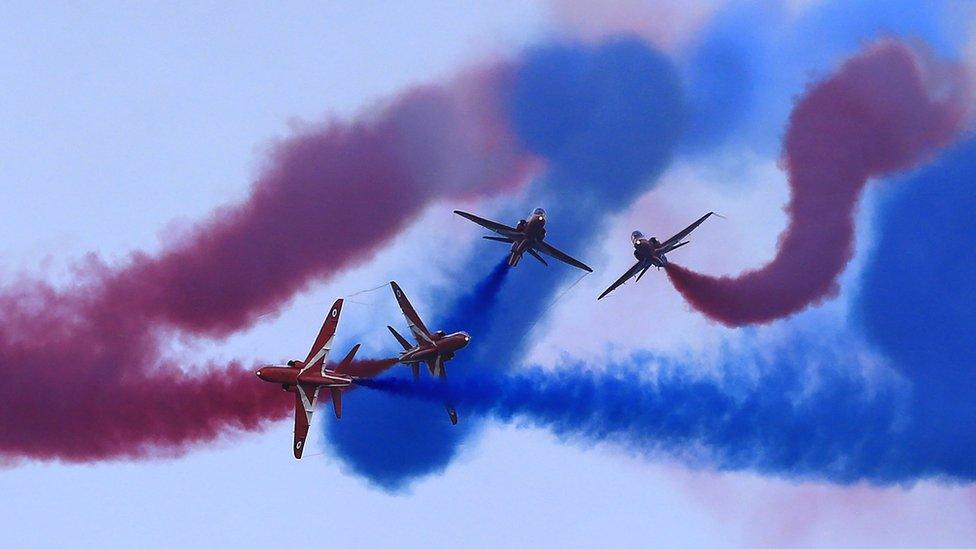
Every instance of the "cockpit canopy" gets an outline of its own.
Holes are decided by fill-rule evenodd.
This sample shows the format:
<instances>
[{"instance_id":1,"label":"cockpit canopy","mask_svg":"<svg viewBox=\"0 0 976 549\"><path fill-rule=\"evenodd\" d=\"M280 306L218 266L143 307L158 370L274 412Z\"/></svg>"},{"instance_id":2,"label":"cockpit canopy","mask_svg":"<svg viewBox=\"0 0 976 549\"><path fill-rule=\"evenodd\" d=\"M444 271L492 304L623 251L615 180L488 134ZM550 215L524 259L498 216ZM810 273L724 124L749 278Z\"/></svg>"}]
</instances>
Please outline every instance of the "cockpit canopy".
<instances>
[{"instance_id":1,"label":"cockpit canopy","mask_svg":"<svg viewBox=\"0 0 976 549\"><path fill-rule=\"evenodd\" d=\"M631 235L632 243L636 244L638 241L642 240L646 240L646 238L642 232L638 230L634 230Z\"/></svg>"},{"instance_id":2,"label":"cockpit canopy","mask_svg":"<svg viewBox=\"0 0 976 549\"><path fill-rule=\"evenodd\" d=\"M544 209L542 208L535 208L532 213L533 216L538 216L543 218L544 220L546 217L546 213Z\"/></svg>"}]
</instances>

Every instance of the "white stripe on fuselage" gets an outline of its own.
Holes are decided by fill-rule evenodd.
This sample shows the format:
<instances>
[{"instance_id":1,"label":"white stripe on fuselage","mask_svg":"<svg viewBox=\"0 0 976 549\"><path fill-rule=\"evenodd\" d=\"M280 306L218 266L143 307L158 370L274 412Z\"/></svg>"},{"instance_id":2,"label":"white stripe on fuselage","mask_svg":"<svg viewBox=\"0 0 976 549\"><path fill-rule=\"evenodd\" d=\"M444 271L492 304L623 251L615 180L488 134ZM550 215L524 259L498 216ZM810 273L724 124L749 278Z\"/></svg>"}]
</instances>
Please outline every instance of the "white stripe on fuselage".
<instances>
[{"instance_id":1,"label":"white stripe on fuselage","mask_svg":"<svg viewBox=\"0 0 976 549\"><path fill-rule=\"evenodd\" d=\"M337 382L346 383L351 383L351 378L342 374L338 374L331 370L326 370L326 372L322 374L322 377L329 380Z\"/></svg>"}]
</instances>

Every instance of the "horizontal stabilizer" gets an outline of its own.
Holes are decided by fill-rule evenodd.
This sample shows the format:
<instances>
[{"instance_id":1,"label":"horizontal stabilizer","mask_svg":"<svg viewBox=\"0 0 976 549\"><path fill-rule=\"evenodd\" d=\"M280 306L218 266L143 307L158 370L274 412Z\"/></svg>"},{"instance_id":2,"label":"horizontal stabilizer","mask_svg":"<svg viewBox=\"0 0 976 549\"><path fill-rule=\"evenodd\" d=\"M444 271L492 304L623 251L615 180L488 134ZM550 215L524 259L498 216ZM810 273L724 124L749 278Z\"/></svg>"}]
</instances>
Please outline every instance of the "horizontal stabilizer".
<instances>
[{"instance_id":1,"label":"horizontal stabilizer","mask_svg":"<svg viewBox=\"0 0 976 549\"><path fill-rule=\"evenodd\" d=\"M514 242L510 239L506 237L486 236L482 236L483 239L495 241L505 243L511 243Z\"/></svg>"},{"instance_id":2,"label":"horizontal stabilizer","mask_svg":"<svg viewBox=\"0 0 976 549\"><path fill-rule=\"evenodd\" d=\"M412 348L411 344L391 326L387 326L391 333L397 340L400 343L404 350L408 350Z\"/></svg>"}]
</instances>

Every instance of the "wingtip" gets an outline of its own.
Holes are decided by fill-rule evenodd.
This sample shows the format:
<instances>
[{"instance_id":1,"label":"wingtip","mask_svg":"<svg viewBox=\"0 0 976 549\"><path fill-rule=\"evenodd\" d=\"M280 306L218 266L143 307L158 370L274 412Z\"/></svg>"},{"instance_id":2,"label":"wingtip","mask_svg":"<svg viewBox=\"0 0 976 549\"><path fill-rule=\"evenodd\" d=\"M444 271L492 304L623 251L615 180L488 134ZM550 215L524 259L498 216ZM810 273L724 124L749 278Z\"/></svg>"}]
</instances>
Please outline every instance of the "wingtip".
<instances>
[{"instance_id":1,"label":"wingtip","mask_svg":"<svg viewBox=\"0 0 976 549\"><path fill-rule=\"evenodd\" d=\"M328 314L327 321L331 318L338 322L338 318L341 313L343 302L343 298L338 298L333 304Z\"/></svg>"}]
</instances>

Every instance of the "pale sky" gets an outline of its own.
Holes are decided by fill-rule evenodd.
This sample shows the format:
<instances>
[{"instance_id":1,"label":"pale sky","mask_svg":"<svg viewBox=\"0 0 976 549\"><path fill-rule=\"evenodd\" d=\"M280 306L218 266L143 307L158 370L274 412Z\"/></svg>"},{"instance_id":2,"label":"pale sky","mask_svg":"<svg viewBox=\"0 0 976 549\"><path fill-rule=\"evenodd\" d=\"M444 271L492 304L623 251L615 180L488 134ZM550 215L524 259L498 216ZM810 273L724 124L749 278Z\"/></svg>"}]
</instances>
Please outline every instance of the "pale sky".
<instances>
[{"instance_id":1,"label":"pale sky","mask_svg":"<svg viewBox=\"0 0 976 549\"><path fill-rule=\"evenodd\" d=\"M568 31L554 22L550 6L525 1L468 3L422 1L398 8L387 2L289 4L286 10L250 2L236 7L211 1L177 9L166 4L101 3L83 8L70 3L9 2L0 7L0 263L0 281L27 271L58 280L87 252L118 260L134 249L157 250L169 226L189 223L244 194L271 139L287 134L290 121L351 116L403 88L453 74L458 68ZM178 459L74 465L22 462L0 469L0 538L5 546L342 546L623 546L723 547L788 544L802 546L964 546L976 537L976 491L930 483L895 488L842 487L764 478L753 474L693 471L678 463L631 456L612 446L587 447L557 439L547 431L494 424L471 442L444 474L423 478L404 493L389 494L344 471L323 446L321 428L314 424L305 460L291 458L289 421L262 432L242 435L196 449ZM728 220L701 230L698 241L733 234L735 245L718 258L692 246L686 259L735 271L768 258L782 224L785 189L774 158L749 157L733 168L720 161L711 168L677 163L657 189L643 198L608 233L597 270L552 310L530 359L547 365L562 353L583 357L635 348L702 353L711 343L735 341L736 336L693 315L661 276L644 278L640 295L600 303L629 318L654 307L670 322L645 341L630 329L573 333L576 315L610 315L590 298L608 275L627 268L629 230L668 231L716 201L724 201ZM183 351L214 358L274 359L304 352L331 300L397 277L405 287L423 287L427 278L422 264L405 267L420 241L476 245L477 232L454 222L448 205L431 208L400 240L368 264L300 295L279 315L221 343L183 342ZM345 348L352 334L366 334L365 343L389 344L376 319L392 314L392 304L372 298L376 306L347 307L337 348ZM715 172L768 184L731 195ZM818 312L844 318L842 302ZM355 414L355 398L346 400L345 413ZM684 182L681 195L669 190L674 181ZM335 420L321 409L315 422Z\"/></svg>"}]
</instances>

